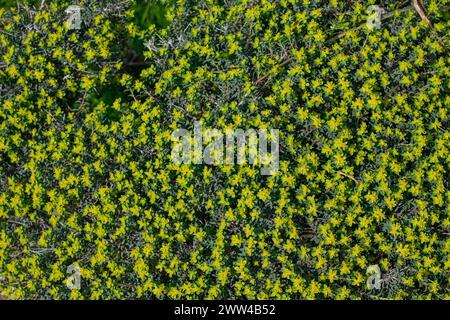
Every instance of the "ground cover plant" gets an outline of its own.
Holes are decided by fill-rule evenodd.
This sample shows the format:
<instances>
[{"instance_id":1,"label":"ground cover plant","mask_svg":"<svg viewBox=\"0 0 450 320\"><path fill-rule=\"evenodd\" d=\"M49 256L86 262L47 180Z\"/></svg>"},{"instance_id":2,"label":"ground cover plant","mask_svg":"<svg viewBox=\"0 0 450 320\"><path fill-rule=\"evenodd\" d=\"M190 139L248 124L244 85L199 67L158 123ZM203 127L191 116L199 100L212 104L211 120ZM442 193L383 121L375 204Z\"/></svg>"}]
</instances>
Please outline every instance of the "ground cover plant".
<instances>
[{"instance_id":1,"label":"ground cover plant","mask_svg":"<svg viewBox=\"0 0 450 320\"><path fill-rule=\"evenodd\" d=\"M65 11L72 1L3 2L0 11L0 293L9 299L431 299L449 299L449 171L449 39L448 0L409 1L213 0L141 1L80 1L82 23L79 29L71 29ZM275 128L280 130L279 170L274 175L260 175L260 165L204 164L175 164L171 158L171 134L178 128L192 129L197 120L207 127L226 129ZM375 18L368 9L372 4L384 9L376 25L368 23ZM66 281L76 269L81 283L75 287ZM377 286L368 286L368 280L376 272Z\"/></svg>"}]
</instances>

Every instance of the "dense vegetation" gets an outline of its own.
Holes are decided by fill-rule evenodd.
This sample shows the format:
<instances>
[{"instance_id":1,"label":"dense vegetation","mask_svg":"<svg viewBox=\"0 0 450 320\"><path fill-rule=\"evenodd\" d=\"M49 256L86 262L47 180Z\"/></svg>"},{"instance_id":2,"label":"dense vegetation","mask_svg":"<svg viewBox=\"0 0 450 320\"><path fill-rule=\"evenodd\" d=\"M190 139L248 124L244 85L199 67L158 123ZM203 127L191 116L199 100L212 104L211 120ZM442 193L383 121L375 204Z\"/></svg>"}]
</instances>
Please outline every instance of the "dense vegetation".
<instances>
[{"instance_id":1,"label":"dense vegetation","mask_svg":"<svg viewBox=\"0 0 450 320\"><path fill-rule=\"evenodd\" d=\"M450 259L449 170L449 41L448 0L427 0L419 9L410 1L322 1L300 0L258 1L180 0L171 2L81 1L83 22L80 30L69 30L64 10L72 2L59 0L7 6L0 8L0 292L10 298L79 299L119 298L298 299L448 299ZM274 176L262 176L255 165L175 165L171 160L171 133L177 128L192 129L195 120L213 128L280 128L280 171ZM380 29L366 27L368 5L377 4L385 9ZM381 290L366 288L368 266L377 264L381 270ZM67 268L74 264L81 269L81 289L66 287Z\"/></svg>"}]
</instances>

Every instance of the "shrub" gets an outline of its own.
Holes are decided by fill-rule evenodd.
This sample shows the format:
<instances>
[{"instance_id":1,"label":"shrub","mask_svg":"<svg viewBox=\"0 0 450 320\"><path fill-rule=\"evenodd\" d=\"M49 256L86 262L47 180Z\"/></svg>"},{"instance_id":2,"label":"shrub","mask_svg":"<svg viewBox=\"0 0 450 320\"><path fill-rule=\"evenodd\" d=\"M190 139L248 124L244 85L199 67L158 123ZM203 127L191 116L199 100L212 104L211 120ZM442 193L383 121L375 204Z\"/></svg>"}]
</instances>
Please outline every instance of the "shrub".
<instances>
[{"instance_id":1,"label":"shrub","mask_svg":"<svg viewBox=\"0 0 450 320\"><path fill-rule=\"evenodd\" d=\"M334 299L448 299L449 239L448 143L448 66L446 1L429 0L424 5L431 25L422 20L414 6L387 0L382 5L386 10L380 29L367 29L367 2L353 1L351 6L338 1L180 1L167 7L167 27L137 25L124 4L84 2L91 9L87 24L79 31L69 31L60 24L63 4L47 6L35 12L2 11L0 77L1 81L0 170L0 217L2 224L0 235L0 290L14 298L81 298ZM175 165L171 160L171 133L178 128L192 129L195 120L213 128L280 128L280 171L274 176L262 176L253 165ZM81 269L81 290L66 287L67 267L75 263ZM366 288L368 266L380 265L382 282L381 290ZM146 58L127 63L123 53L131 41L145 45L145 50L134 55ZM117 99L103 99L102 91L117 91Z\"/></svg>"}]
</instances>

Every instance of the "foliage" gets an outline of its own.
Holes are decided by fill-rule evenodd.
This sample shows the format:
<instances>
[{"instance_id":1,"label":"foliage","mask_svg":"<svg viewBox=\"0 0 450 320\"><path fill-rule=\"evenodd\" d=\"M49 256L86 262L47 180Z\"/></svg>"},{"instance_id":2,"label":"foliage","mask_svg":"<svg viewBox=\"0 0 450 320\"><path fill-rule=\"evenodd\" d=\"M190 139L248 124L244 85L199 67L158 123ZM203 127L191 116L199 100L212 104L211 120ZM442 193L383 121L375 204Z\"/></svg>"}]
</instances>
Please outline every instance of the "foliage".
<instances>
[{"instance_id":1,"label":"foliage","mask_svg":"<svg viewBox=\"0 0 450 320\"><path fill-rule=\"evenodd\" d=\"M167 24L145 26L122 1L83 1L90 13L81 31L70 31L61 22L67 2L55 2L36 11L0 10L0 224L0 291L13 298L44 298L97 299L101 298L312 299L448 299L450 259L448 170L450 133L448 129L448 43L449 23L444 15L449 0L432 0L423 2L433 26L424 23L409 2L385 1L380 5L392 14L382 22L381 30L366 28L367 6L375 1L319 1L301 0L259 1L179 0L166 9ZM280 169L276 176L261 176L256 165L176 165L171 162L171 132L177 128L191 129L196 119L213 128L279 128L281 132ZM138 74L125 68L124 50L132 40L146 45ZM382 271L382 290L367 290L366 268L377 263ZM75 263L81 268L82 288L70 290L65 284L67 266ZM101 93L110 90L121 97L104 100Z\"/></svg>"}]
</instances>

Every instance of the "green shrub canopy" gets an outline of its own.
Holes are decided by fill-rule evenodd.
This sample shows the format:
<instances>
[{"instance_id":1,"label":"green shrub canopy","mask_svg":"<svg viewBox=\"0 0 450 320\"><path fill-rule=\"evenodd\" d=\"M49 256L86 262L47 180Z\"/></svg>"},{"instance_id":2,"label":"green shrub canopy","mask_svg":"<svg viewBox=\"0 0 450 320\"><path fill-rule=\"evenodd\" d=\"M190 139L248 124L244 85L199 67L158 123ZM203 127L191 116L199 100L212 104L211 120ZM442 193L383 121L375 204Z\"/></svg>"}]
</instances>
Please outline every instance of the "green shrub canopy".
<instances>
[{"instance_id":1,"label":"green shrub canopy","mask_svg":"<svg viewBox=\"0 0 450 320\"><path fill-rule=\"evenodd\" d=\"M70 30L64 11L71 2L63 1L0 9L0 292L10 298L79 299L131 298L210 299L449 299L449 225L449 101L448 0L429 0L417 7L414 2L385 1L378 5L384 9L379 27L368 27L368 6L377 4L373 1L248 0L230 1L178 1L168 4L162 24L143 26L135 16L136 6L130 1L87 1L80 2L83 22L80 29ZM178 128L193 129L195 121L214 129L280 129L280 160L278 173L268 176L260 175L260 165L173 164L171 133ZM78 267L82 281L79 289L65 285L70 265ZM373 265L380 269L381 289L366 287Z\"/></svg>"}]
</instances>

